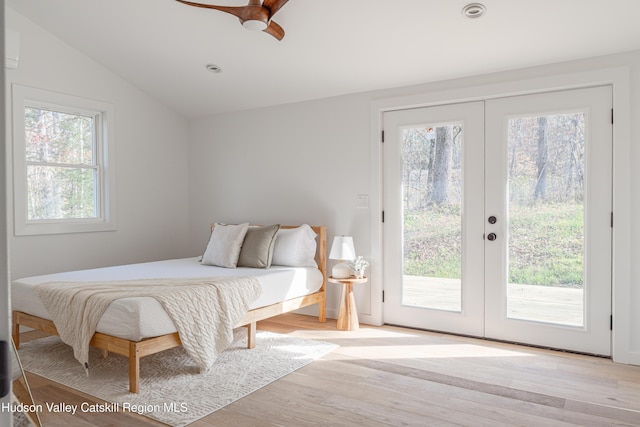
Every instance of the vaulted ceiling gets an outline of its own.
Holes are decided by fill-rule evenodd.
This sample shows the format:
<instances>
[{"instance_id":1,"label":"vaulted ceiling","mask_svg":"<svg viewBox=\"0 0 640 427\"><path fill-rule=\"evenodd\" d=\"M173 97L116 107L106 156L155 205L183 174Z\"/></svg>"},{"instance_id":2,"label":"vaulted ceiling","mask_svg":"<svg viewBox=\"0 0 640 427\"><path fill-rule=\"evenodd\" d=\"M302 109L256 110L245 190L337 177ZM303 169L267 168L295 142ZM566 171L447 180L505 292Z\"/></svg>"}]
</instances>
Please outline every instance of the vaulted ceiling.
<instances>
[{"instance_id":1,"label":"vaulted ceiling","mask_svg":"<svg viewBox=\"0 0 640 427\"><path fill-rule=\"evenodd\" d=\"M291 0L273 18L287 32L280 42L266 33L245 30L234 16L214 10L189 7L174 0L6 0L7 5L185 116L194 117L371 90L402 86L640 49L640 0L480 0L488 8L484 17L467 19L460 11L470 0ZM247 0L200 0L204 3L236 6L245 5ZM208 64L218 65L223 72L213 74L204 67Z\"/></svg>"}]
</instances>

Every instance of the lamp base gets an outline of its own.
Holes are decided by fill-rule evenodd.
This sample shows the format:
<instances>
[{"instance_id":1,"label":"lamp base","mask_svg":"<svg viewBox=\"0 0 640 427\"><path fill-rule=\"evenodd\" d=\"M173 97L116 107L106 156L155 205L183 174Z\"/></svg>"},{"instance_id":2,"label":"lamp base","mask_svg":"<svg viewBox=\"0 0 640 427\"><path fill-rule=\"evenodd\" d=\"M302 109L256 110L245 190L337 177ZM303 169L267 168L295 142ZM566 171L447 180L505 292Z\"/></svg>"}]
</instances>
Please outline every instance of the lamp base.
<instances>
[{"instance_id":1,"label":"lamp base","mask_svg":"<svg viewBox=\"0 0 640 427\"><path fill-rule=\"evenodd\" d=\"M351 269L348 264L344 263L345 262L341 262L332 267L332 277L335 278L340 279L349 278L351 275Z\"/></svg>"}]
</instances>

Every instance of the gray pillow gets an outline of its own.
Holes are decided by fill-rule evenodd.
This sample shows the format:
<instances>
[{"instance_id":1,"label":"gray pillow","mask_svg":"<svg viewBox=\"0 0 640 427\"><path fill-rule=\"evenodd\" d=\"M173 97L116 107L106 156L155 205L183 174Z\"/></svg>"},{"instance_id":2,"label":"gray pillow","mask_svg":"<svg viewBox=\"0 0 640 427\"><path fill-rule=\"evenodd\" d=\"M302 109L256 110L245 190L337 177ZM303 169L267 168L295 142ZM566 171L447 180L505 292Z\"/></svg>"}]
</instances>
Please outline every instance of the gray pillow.
<instances>
[{"instance_id":1,"label":"gray pillow","mask_svg":"<svg viewBox=\"0 0 640 427\"><path fill-rule=\"evenodd\" d=\"M238 267L267 268L271 266L275 241L275 237L280 227L279 223L278 225L262 226L252 226L248 228L241 250L238 261Z\"/></svg>"},{"instance_id":2,"label":"gray pillow","mask_svg":"<svg viewBox=\"0 0 640 427\"><path fill-rule=\"evenodd\" d=\"M230 268L236 268L240 252L249 224L231 225L216 223L210 237L209 242L201 262L202 264Z\"/></svg>"}]
</instances>

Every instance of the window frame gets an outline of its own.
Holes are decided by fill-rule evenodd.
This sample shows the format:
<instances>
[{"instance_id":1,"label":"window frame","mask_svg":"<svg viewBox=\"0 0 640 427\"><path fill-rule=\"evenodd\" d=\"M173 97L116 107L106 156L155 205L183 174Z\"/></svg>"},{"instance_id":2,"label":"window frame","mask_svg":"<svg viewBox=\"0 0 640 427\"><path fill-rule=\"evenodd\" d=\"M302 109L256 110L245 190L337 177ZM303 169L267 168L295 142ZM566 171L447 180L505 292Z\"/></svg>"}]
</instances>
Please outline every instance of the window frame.
<instances>
[{"instance_id":1,"label":"window frame","mask_svg":"<svg viewBox=\"0 0 640 427\"><path fill-rule=\"evenodd\" d=\"M30 235L112 231L116 229L115 186L115 145L113 140L114 118L114 108L112 104L100 101L14 84L12 88L13 144L13 190L14 232L16 236ZM95 131L95 162L97 167L96 188L96 218L42 219L28 220L28 195L26 150L25 107L37 108L94 117Z\"/></svg>"}]
</instances>

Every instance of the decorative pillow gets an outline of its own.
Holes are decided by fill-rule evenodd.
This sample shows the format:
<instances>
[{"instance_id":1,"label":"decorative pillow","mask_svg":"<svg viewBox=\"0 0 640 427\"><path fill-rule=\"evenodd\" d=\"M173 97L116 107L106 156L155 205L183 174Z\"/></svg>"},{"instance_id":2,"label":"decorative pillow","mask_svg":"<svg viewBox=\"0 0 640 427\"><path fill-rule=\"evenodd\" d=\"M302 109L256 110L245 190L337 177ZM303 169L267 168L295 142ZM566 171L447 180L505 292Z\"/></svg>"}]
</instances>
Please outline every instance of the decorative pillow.
<instances>
[{"instance_id":1,"label":"decorative pillow","mask_svg":"<svg viewBox=\"0 0 640 427\"><path fill-rule=\"evenodd\" d=\"M300 267L305 266L318 267L315 260L316 246L315 233L309 225L305 224L299 227L291 229L285 229L281 228L276 235L275 244L272 262L273 265L294 266Z\"/></svg>"},{"instance_id":2,"label":"decorative pillow","mask_svg":"<svg viewBox=\"0 0 640 427\"><path fill-rule=\"evenodd\" d=\"M236 268L243 241L248 230L249 224L247 223L236 225L231 225L216 223L211 234L210 239L201 262L202 264L230 268Z\"/></svg>"},{"instance_id":3,"label":"decorative pillow","mask_svg":"<svg viewBox=\"0 0 640 427\"><path fill-rule=\"evenodd\" d=\"M269 226L250 226L247 231L240 253L238 261L238 267L267 268L271 266L276 235L281 225L271 225Z\"/></svg>"}]
</instances>

